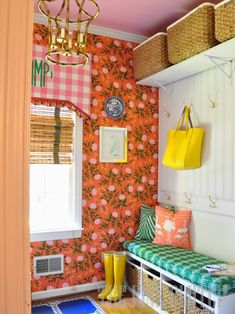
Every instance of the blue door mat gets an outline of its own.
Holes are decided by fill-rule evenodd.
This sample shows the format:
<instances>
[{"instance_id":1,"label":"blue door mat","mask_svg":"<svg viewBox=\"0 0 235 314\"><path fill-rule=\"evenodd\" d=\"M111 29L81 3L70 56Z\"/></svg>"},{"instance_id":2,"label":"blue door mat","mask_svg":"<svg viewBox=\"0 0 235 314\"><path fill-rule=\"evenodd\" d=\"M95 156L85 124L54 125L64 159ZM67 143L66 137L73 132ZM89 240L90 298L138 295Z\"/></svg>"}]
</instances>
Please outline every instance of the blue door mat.
<instances>
[{"instance_id":1,"label":"blue door mat","mask_svg":"<svg viewBox=\"0 0 235 314\"><path fill-rule=\"evenodd\" d=\"M67 299L59 301L48 302L43 304L37 305L33 305L32 308L32 314L105 314L105 313L101 308L92 298L88 297L78 297L80 298Z\"/></svg>"},{"instance_id":2,"label":"blue door mat","mask_svg":"<svg viewBox=\"0 0 235 314\"><path fill-rule=\"evenodd\" d=\"M44 304L42 305L40 305L36 306L36 305L32 307L32 313L35 314L53 314L55 313L51 307L50 305Z\"/></svg>"}]
</instances>

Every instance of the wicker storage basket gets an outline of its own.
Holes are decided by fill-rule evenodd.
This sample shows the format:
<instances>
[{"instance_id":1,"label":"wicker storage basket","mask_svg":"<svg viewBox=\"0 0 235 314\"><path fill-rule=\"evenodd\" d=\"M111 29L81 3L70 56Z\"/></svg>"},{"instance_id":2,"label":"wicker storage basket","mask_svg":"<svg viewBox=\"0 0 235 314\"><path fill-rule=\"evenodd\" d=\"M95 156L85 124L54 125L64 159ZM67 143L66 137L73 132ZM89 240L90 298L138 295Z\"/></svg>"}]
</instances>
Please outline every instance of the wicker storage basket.
<instances>
[{"instance_id":1,"label":"wicker storage basket","mask_svg":"<svg viewBox=\"0 0 235 314\"><path fill-rule=\"evenodd\" d=\"M212 309L211 311L205 307L201 306L195 302L195 301L188 298L187 301L187 314L211 314L215 312Z\"/></svg>"},{"instance_id":2,"label":"wicker storage basket","mask_svg":"<svg viewBox=\"0 0 235 314\"><path fill-rule=\"evenodd\" d=\"M157 278L148 274L149 273L144 273L143 276L143 283L144 295L148 297L150 300L158 305L160 305L160 279Z\"/></svg>"},{"instance_id":3,"label":"wicker storage basket","mask_svg":"<svg viewBox=\"0 0 235 314\"><path fill-rule=\"evenodd\" d=\"M167 286L169 285L163 284L163 310L168 312L170 314L184 314L184 298L183 291L179 291L179 289L172 287Z\"/></svg>"},{"instance_id":4,"label":"wicker storage basket","mask_svg":"<svg viewBox=\"0 0 235 314\"><path fill-rule=\"evenodd\" d=\"M158 33L146 41L138 46L133 50L134 58L134 73L135 79L140 80L151 75L160 71L169 66L167 51L167 37L166 33Z\"/></svg>"},{"instance_id":5,"label":"wicker storage basket","mask_svg":"<svg viewBox=\"0 0 235 314\"><path fill-rule=\"evenodd\" d=\"M216 39L221 42L223 42L234 37L235 37L235 0L227 0L222 2L215 7L215 31Z\"/></svg>"},{"instance_id":6,"label":"wicker storage basket","mask_svg":"<svg viewBox=\"0 0 235 314\"><path fill-rule=\"evenodd\" d=\"M126 279L127 285L137 292L139 293L140 292L141 278L141 272L140 267L130 264L127 260L126 269Z\"/></svg>"},{"instance_id":7,"label":"wicker storage basket","mask_svg":"<svg viewBox=\"0 0 235 314\"><path fill-rule=\"evenodd\" d=\"M197 54L210 48L216 44L215 33L215 14L214 5L209 3L204 3L192 11L184 17L168 27L167 30L168 54L168 58L171 63L176 64Z\"/></svg>"}]
</instances>

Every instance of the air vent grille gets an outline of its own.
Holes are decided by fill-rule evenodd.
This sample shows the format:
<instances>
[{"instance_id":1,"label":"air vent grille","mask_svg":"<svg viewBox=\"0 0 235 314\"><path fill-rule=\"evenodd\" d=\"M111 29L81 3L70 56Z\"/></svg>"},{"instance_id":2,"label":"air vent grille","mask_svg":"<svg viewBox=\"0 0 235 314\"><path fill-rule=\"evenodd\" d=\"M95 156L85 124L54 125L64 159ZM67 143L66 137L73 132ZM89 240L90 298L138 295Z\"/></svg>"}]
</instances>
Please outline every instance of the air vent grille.
<instances>
[{"instance_id":1,"label":"air vent grille","mask_svg":"<svg viewBox=\"0 0 235 314\"><path fill-rule=\"evenodd\" d=\"M34 257L34 275L39 276L51 275L56 274L60 274L64 272L64 255L49 255L51 256L46 256Z\"/></svg>"}]
</instances>

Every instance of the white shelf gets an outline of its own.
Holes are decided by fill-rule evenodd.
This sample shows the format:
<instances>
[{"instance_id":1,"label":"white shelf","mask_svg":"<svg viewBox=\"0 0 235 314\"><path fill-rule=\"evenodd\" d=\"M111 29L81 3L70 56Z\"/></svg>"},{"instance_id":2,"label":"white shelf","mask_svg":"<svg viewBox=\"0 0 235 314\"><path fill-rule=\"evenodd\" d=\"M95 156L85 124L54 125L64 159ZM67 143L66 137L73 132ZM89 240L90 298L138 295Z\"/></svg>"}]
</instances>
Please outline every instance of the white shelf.
<instances>
[{"instance_id":1,"label":"white shelf","mask_svg":"<svg viewBox=\"0 0 235 314\"><path fill-rule=\"evenodd\" d=\"M199 73L215 67L215 65L208 56L219 58L223 58L225 60L216 59L216 62L221 65L225 63L226 59L235 60L235 38L234 38L211 48L201 53L175 65L173 65L159 72L137 82L136 84L156 87L160 87L171 83L188 77Z\"/></svg>"}]
</instances>

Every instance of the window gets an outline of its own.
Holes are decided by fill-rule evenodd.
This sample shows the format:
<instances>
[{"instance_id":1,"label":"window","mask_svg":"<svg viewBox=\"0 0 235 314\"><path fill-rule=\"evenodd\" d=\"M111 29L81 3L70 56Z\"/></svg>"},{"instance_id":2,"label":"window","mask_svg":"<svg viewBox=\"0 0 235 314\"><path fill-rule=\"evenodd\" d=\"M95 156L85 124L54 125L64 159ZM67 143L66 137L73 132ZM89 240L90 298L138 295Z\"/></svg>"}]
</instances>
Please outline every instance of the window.
<instances>
[{"instance_id":1,"label":"window","mask_svg":"<svg viewBox=\"0 0 235 314\"><path fill-rule=\"evenodd\" d=\"M66 108L58 108L52 107L31 105L31 132L30 155L30 219L31 241L37 241L59 239L77 237L81 236L82 176L82 119L78 118L73 111Z\"/></svg>"}]
</instances>

